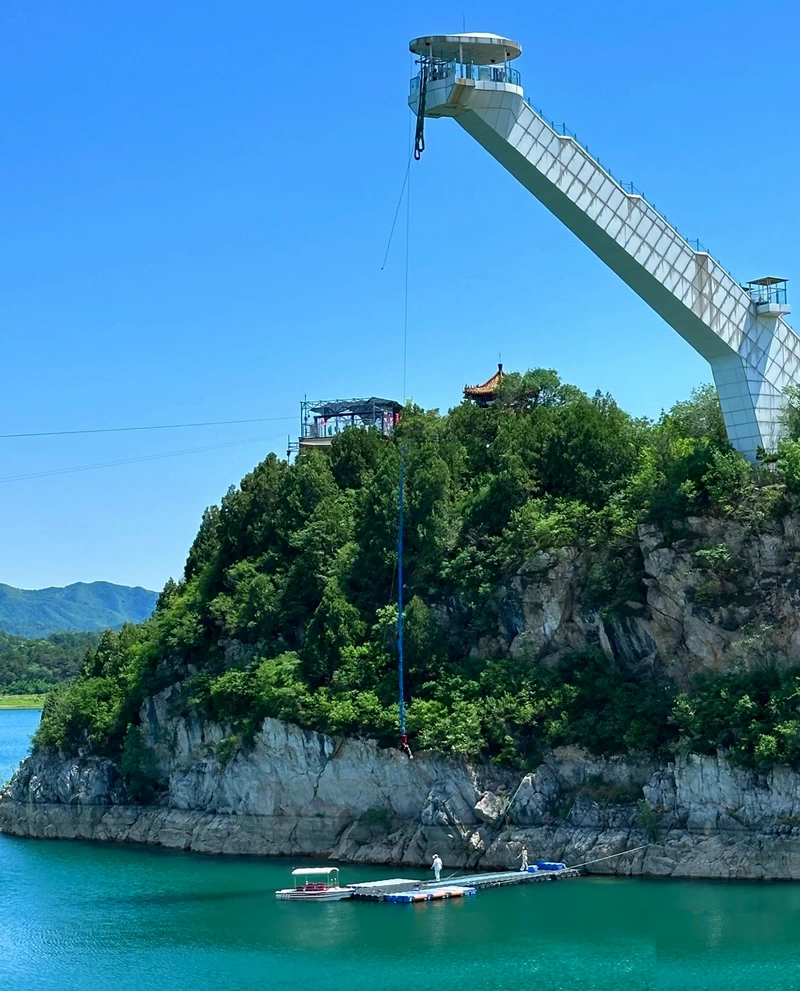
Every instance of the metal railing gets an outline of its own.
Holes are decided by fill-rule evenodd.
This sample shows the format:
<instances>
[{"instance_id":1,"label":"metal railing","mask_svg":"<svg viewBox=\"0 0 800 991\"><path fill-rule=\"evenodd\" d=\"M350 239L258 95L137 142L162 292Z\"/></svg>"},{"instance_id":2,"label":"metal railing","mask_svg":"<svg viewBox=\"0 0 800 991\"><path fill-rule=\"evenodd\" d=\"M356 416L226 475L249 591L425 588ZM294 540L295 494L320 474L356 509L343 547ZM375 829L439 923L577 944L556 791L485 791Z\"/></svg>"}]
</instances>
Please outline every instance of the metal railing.
<instances>
[{"instance_id":1,"label":"metal railing","mask_svg":"<svg viewBox=\"0 0 800 991\"><path fill-rule=\"evenodd\" d=\"M457 61L447 62L431 61L428 67L428 84L442 79L455 78L470 79L475 81L505 83L521 87L521 76L519 70L507 65L492 65L488 66L471 63L461 63ZM420 74L411 79L410 92L412 96L419 92Z\"/></svg>"},{"instance_id":2,"label":"metal railing","mask_svg":"<svg viewBox=\"0 0 800 991\"><path fill-rule=\"evenodd\" d=\"M593 162L597 165L627 194L640 197L694 252L712 254L699 240L686 237L667 217L646 195L631 182L618 179L578 137L576 133L570 130L564 122L560 123L550 120L541 109L535 106L526 94L523 98L525 102L536 115L557 134L573 139L587 154ZM731 273L723 269L732 278Z\"/></svg>"},{"instance_id":3,"label":"metal railing","mask_svg":"<svg viewBox=\"0 0 800 991\"><path fill-rule=\"evenodd\" d=\"M769 285L746 284L743 288L748 292L752 301L758 305L765 304L787 304L787 286L786 281Z\"/></svg>"},{"instance_id":4,"label":"metal railing","mask_svg":"<svg viewBox=\"0 0 800 991\"><path fill-rule=\"evenodd\" d=\"M684 242L693 252L706 254L739 285L738 280L714 258L709 249L697 239L686 237L646 195L631 182L618 179L564 122L556 122L548 118L540 108L536 107L527 95L523 95L523 100L534 113L558 135L574 140L600 169L627 194L640 197ZM470 63L466 64L455 62L432 62L428 69L428 82L444 78L462 78L510 83L518 86L522 85L519 71L507 65L489 66L478 66ZM410 92L412 96L419 92L420 74L411 79Z\"/></svg>"}]
</instances>

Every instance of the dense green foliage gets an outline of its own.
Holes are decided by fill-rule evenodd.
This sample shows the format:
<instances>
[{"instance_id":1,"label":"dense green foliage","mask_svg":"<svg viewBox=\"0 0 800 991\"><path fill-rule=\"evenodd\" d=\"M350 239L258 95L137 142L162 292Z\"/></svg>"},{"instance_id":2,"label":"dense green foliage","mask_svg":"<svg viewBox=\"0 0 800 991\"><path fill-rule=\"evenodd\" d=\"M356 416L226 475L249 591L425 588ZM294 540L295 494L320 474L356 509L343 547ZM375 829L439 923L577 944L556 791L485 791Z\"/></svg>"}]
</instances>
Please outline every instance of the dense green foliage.
<instances>
[{"instance_id":1,"label":"dense green foliage","mask_svg":"<svg viewBox=\"0 0 800 991\"><path fill-rule=\"evenodd\" d=\"M33 638L41 638L63 631L101 631L106 628L119 628L124 622L141 622L152 613L157 598L156 593L140 587L121 586L101 581L90 583L75 583L68 586L32 590L16 588L0 583L0 630L18 636Z\"/></svg>"},{"instance_id":2,"label":"dense green foliage","mask_svg":"<svg viewBox=\"0 0 800 991\"><path fill-rule=\"evenodd\" d=\"M545 668L536 656L498 660L486 638L504 622L503 584L523 563L560 546L578 544L589 562L583 600L610 615L640 608L645 592L636 525L651 520L677 540L688 515L712 512L753 528L792 507L800 486L800 443L787 439L773 468L749 466L728 444L715 391L703 388L654 423L629 417L606 395L587 396L545 369L505 378L497 404L486 410L464 403L444 416L409 406L391 442L370 431L349 430L335 439L330 453L304 453L291 466L271 454L204 515L181 580L165 586L151 620L104 634L76 682L51 694L46 706L36 746L119 754L132 787L145 789L147 756L135 724L145 696L175 683L174 711L194 709L233 727L216 756L224 763L268 714L333 733L368 734L388 743L397 739L396 577L397 495L401 450L406 460L405 639L408 727L415 746L478 754L524 766L546 746L576 742L598 753L667 752L690 742L699 750L729 745L745 764L795 758L792 676L764 672L756 689L747 678L709 681L682 695L669 683L635 680L623 665L589 649ZM727 593L734 567L721 550L707 550L708 595Z\"/></svg>"},{"instance_id":3,"label":"dense green foliage","mask_svg":"<svg viewBox=\"0 0 800 991\"><path fill-rule=\"evenodd\" d=\"M93 647L99 642L100 634L94 633L58 632L44 639L32 640L0 632L0 694L17 695L46 693L54 686L77 676L88 648Z\"/></svg>"}]
</instances>

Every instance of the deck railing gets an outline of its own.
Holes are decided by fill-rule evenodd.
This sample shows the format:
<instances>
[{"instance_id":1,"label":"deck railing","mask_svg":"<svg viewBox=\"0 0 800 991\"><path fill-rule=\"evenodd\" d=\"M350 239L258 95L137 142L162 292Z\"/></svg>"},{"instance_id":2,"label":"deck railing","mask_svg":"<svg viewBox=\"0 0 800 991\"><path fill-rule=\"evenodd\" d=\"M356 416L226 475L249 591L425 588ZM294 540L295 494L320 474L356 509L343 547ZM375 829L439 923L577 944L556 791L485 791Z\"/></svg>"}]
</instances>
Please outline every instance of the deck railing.
<instances>
[{"instance_id":1,"label":"deck railing","mask_svg":"<svg viewBox=\"0 0 800 991\"><path fill-rule=\"evenodd\" d=\"M428 82L434 82L441 79L460 78L486 82L507 83L521 87L521 79L520 72L514 68L504 64L485 66L472 63L461 63L457 61L447 62L433 61L428 67ZM419 90L420 74L411 79L410 92L413 97Z\"/></svg>"},{"instance_id":2,"label":"deck railing","mask_svg":"<svg viewBox=\"0 0 800 991\"><path fill-rule=\"evenodd\" d=\"M711 256L711 252L697 239L688 238L679 230L655 204L646 197L644 193L631 182L620 180L578 137L576 133L569 129L566 124L553 121L546 116L543 111L534 105L526 94L523 99L534 113L557 134L573 139L587 154L594 163L625 192L629 195L638 196L647 203L650 207L693 251ZM723 269L732 278L731 273Z\"/></svg>"},{"instance_id":3,"label":"deck railing","mask_svg":"<svg viewBox=\"0 0 800 991\"><path fill-rule=\"evenodd\" d=\"M614 174L564 122L556 122L547 117L543 111L534 105L529 96L523 94L523 100L538 117L558 135L571 138L584 150L593 162L627 194L640 197L687 245L692 251L709 255L721 269L739 284L738 280L714 258L709 249L697 239L686 237L646 195L631 182L618 179ZM486 81L507 82L521 87L521 76L519 71L507 65L487 66L479 66L470 63L466 64L455 62L434 62L429 67L429 82L446 78L463 78ZM411 97L419 92L420 73L411 79L410 91Z\"/></svg>"},{"instance_id":4,"label":"deck railing","mask_svg":"<svg viewBox=\"0 0 800 991\"><path fill-rule=\"evenodd\" d=\"M758 305L765 304L779 304L783 305L787 304L787 286L786 281L769 285L760 285L751 283L744 286L753 302Z\"/></svg>"}]
</instances>

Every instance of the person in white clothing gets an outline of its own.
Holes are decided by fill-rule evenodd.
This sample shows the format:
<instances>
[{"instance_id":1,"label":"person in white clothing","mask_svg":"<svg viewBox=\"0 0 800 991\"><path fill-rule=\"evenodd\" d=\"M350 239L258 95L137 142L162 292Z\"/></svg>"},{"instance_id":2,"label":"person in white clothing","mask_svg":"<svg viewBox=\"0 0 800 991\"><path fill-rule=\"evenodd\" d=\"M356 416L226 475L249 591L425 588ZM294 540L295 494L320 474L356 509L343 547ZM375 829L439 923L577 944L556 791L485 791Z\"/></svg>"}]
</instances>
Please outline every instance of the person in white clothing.
<instances>
[{"instance_id":1,"label":"person in white clothing","mask_svg":"<svg viewBox=\"0 0 800 991\"><path fill-rule=\"evenodd\" d=\"M432 869L434 873L436 882L440 880L440 873L443 866L443 863L441 859L438 854L434 854L432 864Z\"/></svg>"},{"instance_id":2,"label":"person in white clothing","mask_svg":"<svg viewBox=\"0 0 800 991\"><path fill-rule=\"evenodd\" d=\"M521 852L521 861L520 872L527 872L529 867L528 860L528 852L526 848L523 848Z\"/></svg>"}]
</instances>

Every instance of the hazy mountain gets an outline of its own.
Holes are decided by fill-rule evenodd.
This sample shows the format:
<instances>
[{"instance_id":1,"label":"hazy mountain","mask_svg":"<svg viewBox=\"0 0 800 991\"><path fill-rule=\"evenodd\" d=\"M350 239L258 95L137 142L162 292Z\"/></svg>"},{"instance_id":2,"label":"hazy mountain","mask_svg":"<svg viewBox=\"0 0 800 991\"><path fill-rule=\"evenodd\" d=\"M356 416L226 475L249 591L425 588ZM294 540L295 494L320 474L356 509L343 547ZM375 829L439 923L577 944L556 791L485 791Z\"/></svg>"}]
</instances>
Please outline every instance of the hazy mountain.
<instances>
[{"instance_id":1,"label":"hazy mountain","mask_svg":"<svg viewBox=\"0 0 800 991\"><path fill-rule=\"evenodd\" d=\"M76 583L63 587L53 587L35 590L21 589L0 583L0 629L12 634L28 637L46 637L57 631L92 631L119 627L126 621L140 622L151 614L157 599L157 593L140 587L130 587L99 581L91 583Z\"/></svg>"}]
</instances>

